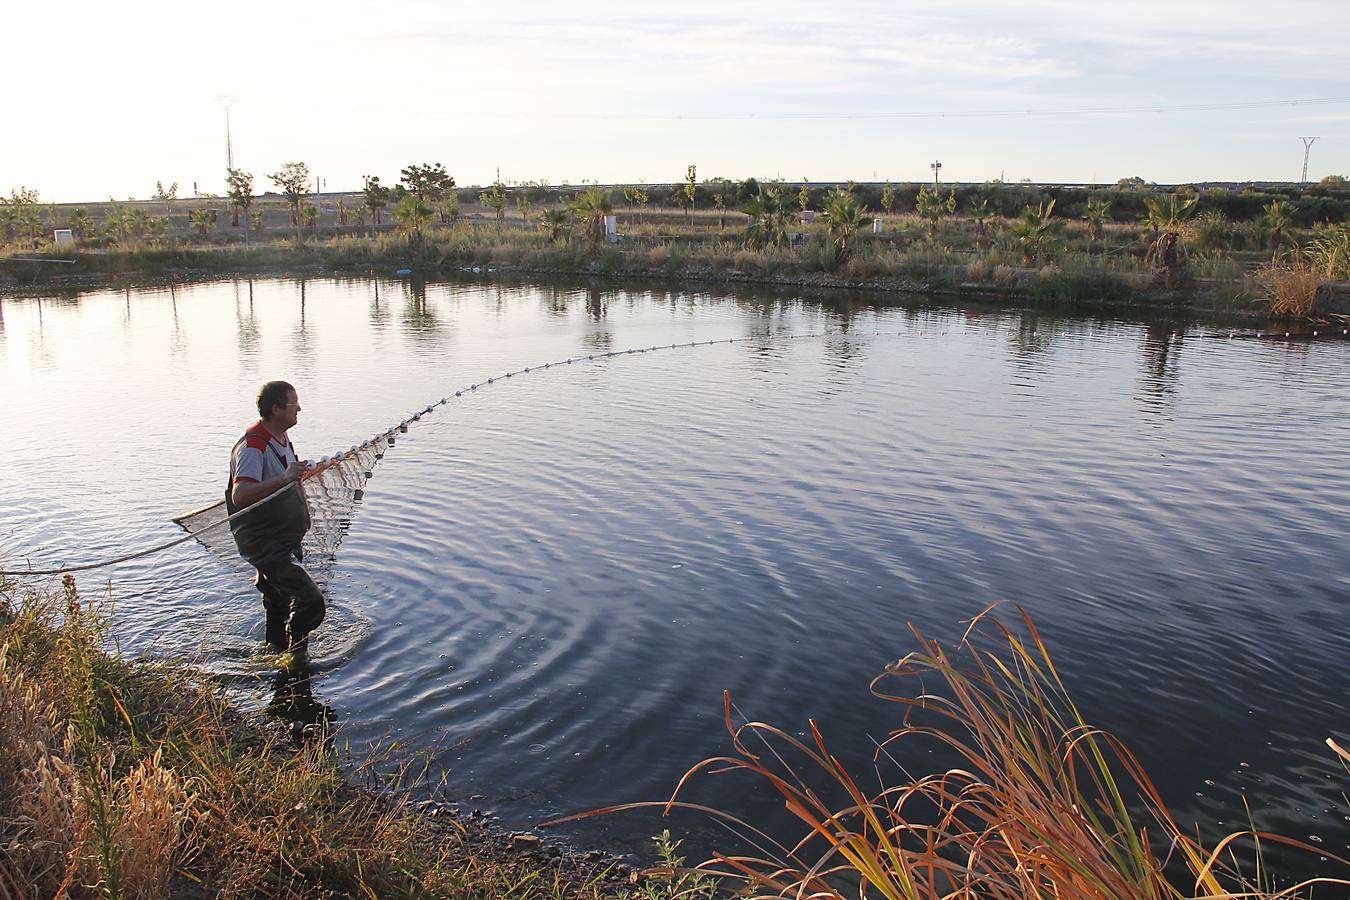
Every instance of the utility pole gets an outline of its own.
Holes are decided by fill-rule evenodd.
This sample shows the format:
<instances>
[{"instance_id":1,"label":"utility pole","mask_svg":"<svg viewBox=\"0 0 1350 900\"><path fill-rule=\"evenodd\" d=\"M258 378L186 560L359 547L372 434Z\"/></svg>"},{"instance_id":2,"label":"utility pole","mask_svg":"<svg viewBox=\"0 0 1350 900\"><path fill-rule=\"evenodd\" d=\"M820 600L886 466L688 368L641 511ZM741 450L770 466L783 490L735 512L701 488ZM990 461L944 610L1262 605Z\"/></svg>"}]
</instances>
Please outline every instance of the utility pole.
<instances>
[{"instance_id":1,"label":"utility pole","mask_svg":"<svg viewBox=\"0 0 1350 900\"><path fill-rule=\"evenodd\" d=\"M1308 163L1311 146L1318 138L1318 136L1310 137L1299 137L1303 143L1305 148L1301 179L1300 184L1306 184L1308 176Z\"/></svg>"},{"instance_id":2,"label":"utility pole","mask_svg":"<svg viewBox=\"0 0 1350 900\"><path fill-rule=\"evenodd\" d=\"M227 171L233 169L231 130L230 123L230 109L236 100L235 97L228 95L217 95L217 99L224 111L226 131Z\"/></svg>"},{"instance_id":3,"label":"utility pole","mask_svg":"<svg viewBox=\"0 0 1350 900\"><path fill-rule=\"evenodd\" d=\"M934 173L934 180L935 190L937 190L939 186L940 174L940 170L943 164L939 161L935 161L929 165Z\"/></svg>"}]
</instances>

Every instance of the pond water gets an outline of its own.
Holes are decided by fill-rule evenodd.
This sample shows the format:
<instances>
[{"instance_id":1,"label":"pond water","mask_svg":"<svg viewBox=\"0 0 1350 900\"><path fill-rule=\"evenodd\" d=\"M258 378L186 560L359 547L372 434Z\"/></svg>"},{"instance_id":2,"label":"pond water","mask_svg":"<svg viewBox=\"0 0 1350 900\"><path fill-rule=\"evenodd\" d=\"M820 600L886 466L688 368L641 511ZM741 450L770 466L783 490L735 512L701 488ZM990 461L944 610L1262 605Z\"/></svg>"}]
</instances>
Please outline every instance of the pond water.
<instances>
[{"instance_id":1,"label":"pond water","mask_svg":"<svg viewBox=\"0 0 1350 900\"><path fill-rule=\"evenodd\" d=\"M1350 343L1229 340L1212 327L888 302L862 293L835 300L750 292L715 293L525 284L274 279L117 290L0 302L0 567L80 564L176 537L171 515L220 497L232 441L255 417L251 399L262 381L282 377L297 385L304 411L292 436L302 456L319 457L385 428L457 388L524 366L630 347L736 338L736 342L591 361L497 382L416 423L379 464L329 574L330 619L317 638L312 700L329 708L352 745L391 740L428 750L450 796L495 811L509 828L613 803L665 799L688 765L729 749L721 719L724 689L746 715L798 732L814 717L841 756L866 762L902 712L868 695L869 679L916 646L907 622L946 640L994 600L1023 605L1035 618L1085 716L1126 739L1181 818L1242 827L1246 799L1260 825L1347 851L1346 775L1322 742L1349 730L1350 481L1346 477ZM274 704L272 677L260 655L261 607L241 567L192 543L80 578L86 593L111 585L123 651L195 659L250 704ZM623 848L667 825L651 812L616 815L563 828L573 842ZM746 815L772 818L778 805L753 783L724 779L692 795ZM686 818L676 825L704 849L728 839Z\"/></svg>"}]
</instances>

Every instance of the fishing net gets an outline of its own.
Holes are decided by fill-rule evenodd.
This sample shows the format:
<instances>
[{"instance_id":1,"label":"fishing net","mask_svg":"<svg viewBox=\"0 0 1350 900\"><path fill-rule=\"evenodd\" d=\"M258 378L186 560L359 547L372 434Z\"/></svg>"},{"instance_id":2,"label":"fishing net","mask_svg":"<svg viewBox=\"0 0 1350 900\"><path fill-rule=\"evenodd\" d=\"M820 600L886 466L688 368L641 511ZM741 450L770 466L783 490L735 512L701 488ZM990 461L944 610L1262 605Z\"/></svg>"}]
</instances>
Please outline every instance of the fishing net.
<instances>
[{"instance_id":1,"label":"fishing net","mask_svg":"<svg viewBox=\"0 0 1350 900\"><path fill-rule=\"evenodd\" d=\"M282 490L300 490L310 514L311 526L302 543L307 568L317 580L329 571L363 496L366 483L372 476L375 465L395 442L396 428L313 463L300 481ZM229 525L224 498L216 502L174 517L173 521L190 533L203 545L226 560L237 561L239 556ZM280 491L256 505L261 508L271 499L280 495Z\"/></svg>"}]
</instances>

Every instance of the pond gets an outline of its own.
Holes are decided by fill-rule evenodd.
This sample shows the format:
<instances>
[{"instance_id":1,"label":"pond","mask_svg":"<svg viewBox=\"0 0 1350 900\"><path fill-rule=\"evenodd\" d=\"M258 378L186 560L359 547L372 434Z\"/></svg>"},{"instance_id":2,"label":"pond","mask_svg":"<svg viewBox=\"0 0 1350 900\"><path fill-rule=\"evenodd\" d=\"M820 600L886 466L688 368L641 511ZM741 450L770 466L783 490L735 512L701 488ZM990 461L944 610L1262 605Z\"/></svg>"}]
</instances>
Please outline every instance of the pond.
<instances>
[{"instance_id":1,"label":"pond","mask_svg":"<svg viewBox=\"0 0 1350 900\"><path fill-rule=\"evenodd\" d=\"M1322 742L1349 729L1350 482L1345 471L1350 342L1233 339L1214 326L891 301L865 294L825 297L519 282L279 279L117 289L0 303L1 562L38 568L103 559L178 536L170 516L221 496L232 442L256 417L252 399L262 381L282 377L296 385L304 408L292 437L303 457L345 448L470 383L544 362L675 342L738 340L578 362L495 382L414 423L377 466L326 579L331 615L316 639L312 702L328 708L353 746L392 741L428 753L451 798L495 811L508 828L614 803L665 799L687 766L729 749L721 715L724 689L747 716L800 733L814 717L834 749L864 768L902 711L868 695L870 678L917 645L906 623L949 641L993 601L1022 605L1035 618L1086 718L1121 736L1140 757L1180 819L1241 828L1248 800L1259 825L1346 852L1345 774ZM85 593L110 590L123 652L192 659L254 707L278 703L261 645L262 609L241 565L192 543L80 577ZM622 849L668 825L652 813L626 813L564 827L563 838ZM693 796L768 820L779 806L753 783L715 779ZM688 817L675 825L703 850L728 839Z\"/></svg>"}]
</instances>

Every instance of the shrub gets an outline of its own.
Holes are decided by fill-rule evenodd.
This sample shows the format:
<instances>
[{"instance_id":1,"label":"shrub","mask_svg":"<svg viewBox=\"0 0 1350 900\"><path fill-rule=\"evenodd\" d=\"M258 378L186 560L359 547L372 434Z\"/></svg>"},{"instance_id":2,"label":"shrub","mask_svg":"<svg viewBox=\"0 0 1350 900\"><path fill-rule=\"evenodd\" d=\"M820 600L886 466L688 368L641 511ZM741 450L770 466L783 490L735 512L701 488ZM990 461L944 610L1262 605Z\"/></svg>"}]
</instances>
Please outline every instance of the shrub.
<instances>
[{"instance_id":1,"label":"shrub","mask_svg":"<svg viewBox=\"0 0 1350 900\"><path fill-rule=\"evenodd\" d=\"M1271 312L1280 316L1309 317L1316 311L1321 296L1326 286L1319 272L1312 266L1301 252L1295 251L1281 259L1273 261L1259 271L1258 278L1266 288Z\"/></svg>"}]
</instances>

